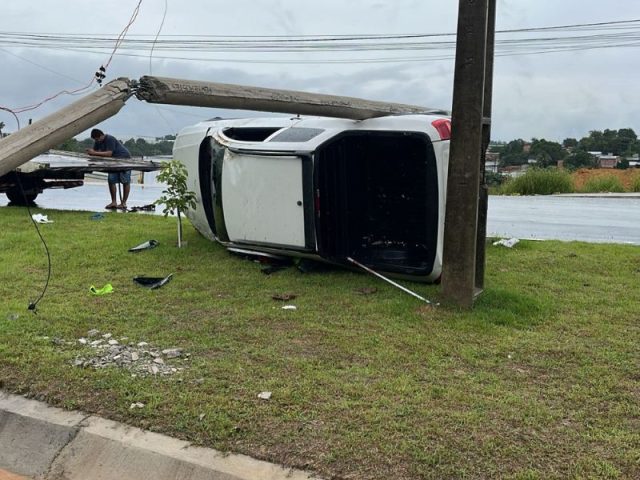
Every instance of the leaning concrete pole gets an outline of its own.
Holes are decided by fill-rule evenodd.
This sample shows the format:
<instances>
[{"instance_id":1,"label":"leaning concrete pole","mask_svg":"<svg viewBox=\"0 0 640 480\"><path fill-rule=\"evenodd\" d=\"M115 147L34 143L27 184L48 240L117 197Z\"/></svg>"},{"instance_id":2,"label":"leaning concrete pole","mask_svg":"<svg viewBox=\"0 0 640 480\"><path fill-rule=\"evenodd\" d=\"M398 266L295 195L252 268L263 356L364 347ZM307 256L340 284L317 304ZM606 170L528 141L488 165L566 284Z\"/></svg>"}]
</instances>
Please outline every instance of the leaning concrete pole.
<instances>
[{"instance_id":1,"label":"leaning concrete pole","mask_svg":"<svg viewBox=\"0 0 640 480\"><path fill-rule=\"evenodd\" d=\"M359 120L397 114L434 113L449 114L445 111L412 105L371 101L357 98L295 91L263 88L220 83L148 76L144 76L140 79L135 96L150 103L260 111L354 119Z\"/></svg>"},{"instance_id":2,"label":"leaning concrete pole","mask_svg":"<svg viewBox=\"0 0 640 480\"><path fill-rule=\"evenodd\" d=\"M49 149L114 115L123 107L125 102L131 95L129 80L125 78L119 78L108 83L103 87L60 110L0 140L0 176L4 175Z\"/></svg>"}]
</instances>

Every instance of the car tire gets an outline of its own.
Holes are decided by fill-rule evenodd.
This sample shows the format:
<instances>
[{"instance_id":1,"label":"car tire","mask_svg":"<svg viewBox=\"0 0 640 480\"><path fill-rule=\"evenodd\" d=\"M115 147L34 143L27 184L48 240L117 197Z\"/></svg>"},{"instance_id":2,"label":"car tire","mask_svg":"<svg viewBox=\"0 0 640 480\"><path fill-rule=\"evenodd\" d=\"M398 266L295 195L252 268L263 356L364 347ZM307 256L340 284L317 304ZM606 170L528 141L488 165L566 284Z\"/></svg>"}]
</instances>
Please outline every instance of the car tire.
<instances>
[{"instance_id":1,"label":"car tire","mask_svg":"<svg viewBox=\"0 0 640 480\"><path fill-rule=\"evenodd\" d=\"M14 205L20 206L24 206L32 204L37 197L39 193L29 193L23 194L20 190L16 188L12 188L6 192L9 201Z\"/></svg>"}]
</instances>

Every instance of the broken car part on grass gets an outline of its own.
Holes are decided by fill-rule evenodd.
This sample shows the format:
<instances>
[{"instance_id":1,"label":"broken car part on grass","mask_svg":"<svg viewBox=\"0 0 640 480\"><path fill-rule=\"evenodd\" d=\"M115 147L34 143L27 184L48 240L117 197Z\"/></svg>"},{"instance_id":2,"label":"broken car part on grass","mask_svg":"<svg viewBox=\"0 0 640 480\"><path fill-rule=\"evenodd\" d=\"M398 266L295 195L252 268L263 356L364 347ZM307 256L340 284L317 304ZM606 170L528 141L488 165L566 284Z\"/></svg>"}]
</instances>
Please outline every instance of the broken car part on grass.
<instances>
[{"instance_id":1,"label":"broken car part on grass","mask_svg":"<svg viewBox=\"0 0 640 480\"><path fill-rule=\"evenodd\" d=\"M168 276L164 277L148 277L142 276L134 277L133 280L136 283L144 287L151 289L157 289L167 284L172 278L173 274L169 274Z\"/></svg>"}]
</instances>

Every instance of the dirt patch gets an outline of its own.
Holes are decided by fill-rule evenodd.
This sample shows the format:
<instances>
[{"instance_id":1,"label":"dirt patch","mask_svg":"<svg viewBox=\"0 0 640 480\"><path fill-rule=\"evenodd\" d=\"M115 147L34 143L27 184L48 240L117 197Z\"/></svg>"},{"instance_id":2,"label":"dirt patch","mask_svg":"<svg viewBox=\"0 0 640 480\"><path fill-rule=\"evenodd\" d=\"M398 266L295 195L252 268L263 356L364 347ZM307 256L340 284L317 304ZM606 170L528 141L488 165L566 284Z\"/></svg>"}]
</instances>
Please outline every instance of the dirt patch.
<instances>
[{"instance_id":1,"label":"dirt patch","mask_svg":"<svg viewBox=\"0 0 640 480\"><path fill-rule=\"evenodd\" d=\"M640 171L636 169L627 169L623 170L619 169L579 169L571 174L576 190L582 189L586 182L592 179L611 176L617 177L619 179L626 191L630 191L631 186L635 178L640 176Z\"/></svg>"}]
</instances>

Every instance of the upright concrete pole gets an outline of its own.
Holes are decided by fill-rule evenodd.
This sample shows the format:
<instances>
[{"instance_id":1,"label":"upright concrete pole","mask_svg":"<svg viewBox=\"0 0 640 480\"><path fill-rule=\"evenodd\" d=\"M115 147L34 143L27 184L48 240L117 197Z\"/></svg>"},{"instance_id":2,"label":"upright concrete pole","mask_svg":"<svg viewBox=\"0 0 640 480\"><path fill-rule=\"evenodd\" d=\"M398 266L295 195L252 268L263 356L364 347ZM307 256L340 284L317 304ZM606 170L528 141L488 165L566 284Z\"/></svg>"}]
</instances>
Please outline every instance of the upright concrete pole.
<instances>
[{"instance_id":1,"label":"upright concrete pole","mask_svg":"<svg viewBox=\"0 0 640 480\"><path fill-rule=\"evenodd\" d=\"M452 132L448 178L444 239L442 290L445 300L465 308L472 308L476 295L482 290L476 287L479 200L483 138L485 83L488 34L489 0L460 0L458 22L452 115Z\"/></svg>"}]
</instances>

